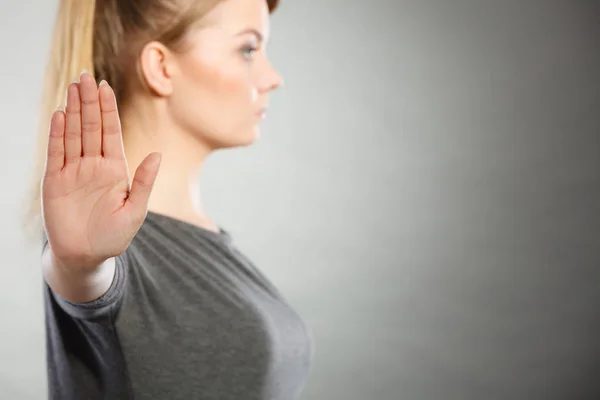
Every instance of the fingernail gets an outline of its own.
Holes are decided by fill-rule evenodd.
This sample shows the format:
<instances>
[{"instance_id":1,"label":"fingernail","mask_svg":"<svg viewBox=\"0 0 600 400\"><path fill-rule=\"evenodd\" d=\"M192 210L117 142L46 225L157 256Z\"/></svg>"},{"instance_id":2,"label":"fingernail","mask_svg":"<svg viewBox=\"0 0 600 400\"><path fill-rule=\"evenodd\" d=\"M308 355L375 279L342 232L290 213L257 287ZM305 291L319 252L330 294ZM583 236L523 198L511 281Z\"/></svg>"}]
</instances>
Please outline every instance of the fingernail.
<instances>
[{"instance_id":1,"label":"fingernail","mask_svg":"<svg viewBox=\"0 0 600 400\"><path fill-rule=\"evenodd\" d=\"M88 73L87 69L83 69L80 74L81 75Z\"/></svg>"},{"instance_id":2,"label":"fingernail","mask_svg":"<svg viewBox=\"0 0 600 400\"><path fill-rule=\"evenodd\" d=\"M108 85L107 81L103 79L99 84L99 86L106 86Z\"/></svg>"},{"instance_id":3,"label":"fingernail","mask_svg":"<svg viewBox=\"0 0 600 400\"><path fill-rule=\"evenodd\" d=\"M61 105L57 107L56 111L64 111L65 107L64 109L64 106Z\"/></svg>"}]
</instances>

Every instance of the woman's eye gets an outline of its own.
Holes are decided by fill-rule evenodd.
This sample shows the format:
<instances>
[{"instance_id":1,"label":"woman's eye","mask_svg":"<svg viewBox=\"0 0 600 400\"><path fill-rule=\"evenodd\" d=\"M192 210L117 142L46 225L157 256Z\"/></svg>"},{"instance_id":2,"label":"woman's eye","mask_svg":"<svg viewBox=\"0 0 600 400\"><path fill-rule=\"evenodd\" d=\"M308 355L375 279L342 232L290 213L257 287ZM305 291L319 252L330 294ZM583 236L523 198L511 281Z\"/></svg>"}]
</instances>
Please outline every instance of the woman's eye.
<instances>
[{"instance_id":1,"label":"woman's eye","mask_svg":"<svg viewBox=\"0 0 600 400\"><path fill-rule=\"evenodd\" d=\"M246 58L251 58L253 54L253 53L257 51L257 48L255 47L247 46L242 49L242 55Z\"/></svg>"}]
</instances>

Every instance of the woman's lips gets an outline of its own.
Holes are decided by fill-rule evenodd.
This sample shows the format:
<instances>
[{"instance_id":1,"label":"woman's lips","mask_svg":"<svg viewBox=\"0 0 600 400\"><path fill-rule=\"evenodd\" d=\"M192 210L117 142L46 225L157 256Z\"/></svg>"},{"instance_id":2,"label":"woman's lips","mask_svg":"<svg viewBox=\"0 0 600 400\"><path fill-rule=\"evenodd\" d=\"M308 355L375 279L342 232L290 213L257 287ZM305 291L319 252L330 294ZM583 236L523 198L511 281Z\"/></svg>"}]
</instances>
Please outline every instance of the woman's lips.
<instances>
[{"instance_id":1,"label":"woman's lips","mask_svg":"<svg viewBox=\"0 0 600 400\"><path fill-rule=\"evenodd\" d=\"M264 119L266 117L267 109L265 106L264 108L261 108L258 112L257 110L256 116L257 116L262 119Z\"/></svg>"}]
</instances>

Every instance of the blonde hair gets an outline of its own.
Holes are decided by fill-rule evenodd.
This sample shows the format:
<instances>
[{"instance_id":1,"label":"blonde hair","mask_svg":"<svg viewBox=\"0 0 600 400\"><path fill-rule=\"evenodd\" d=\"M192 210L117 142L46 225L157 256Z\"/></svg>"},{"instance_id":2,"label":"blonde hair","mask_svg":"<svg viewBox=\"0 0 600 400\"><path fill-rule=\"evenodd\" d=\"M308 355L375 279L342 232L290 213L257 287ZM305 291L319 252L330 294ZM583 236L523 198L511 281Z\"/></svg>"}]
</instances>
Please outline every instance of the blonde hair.
<instances>
[{"instance_id":1,"label":"blonde hair","mask_svg":"<svg viewBox=\"0 0 600 400\"><path fill-rule=\"evenodd\" d=\"M54 111L66 102L66 91L70 82L77 79L82 70L86 70L94 76L98 82L104 79L113 87L119 107L123 107L135 89L145 88L139 73L139 53L147 42L155 40L174 49L180 45L185 34L195 24L221 0L60 0L46 72L39 123L39 129L30 197L26 214L26 225L33 228L36 233L41 233L41 181L45 167L49 122ZM271 13L278 6L278 0L266 0Z\"/></svg>"}]
</instances>

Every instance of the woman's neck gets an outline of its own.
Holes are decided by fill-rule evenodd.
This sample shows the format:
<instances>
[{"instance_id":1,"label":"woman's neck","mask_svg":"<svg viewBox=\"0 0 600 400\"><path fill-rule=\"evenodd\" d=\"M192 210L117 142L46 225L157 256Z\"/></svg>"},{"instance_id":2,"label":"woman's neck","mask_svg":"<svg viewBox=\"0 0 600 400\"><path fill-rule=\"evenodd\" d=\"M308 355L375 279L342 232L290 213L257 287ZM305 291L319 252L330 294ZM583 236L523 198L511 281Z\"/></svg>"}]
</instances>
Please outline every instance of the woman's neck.
<instances>
[{"instance_id":1,"label":"woman's neck","mask_svg":"<svg viewBox=\"0 0 600 400\"><path fill-rule=\"evenodd\" d=\"M130 180L133 179L136 169L147 155L153 152L158 152L162 155L160 168L149 201L148 210L175 218L212 230L218 230L217 226L206 214L202 203L200 191L200 177L202 169L210 151L189 133L183 132L172 125L162 124L147 120L142 122L131 119L123 119L124 149L128 164Z\"/></svg>"}]
</instances>

